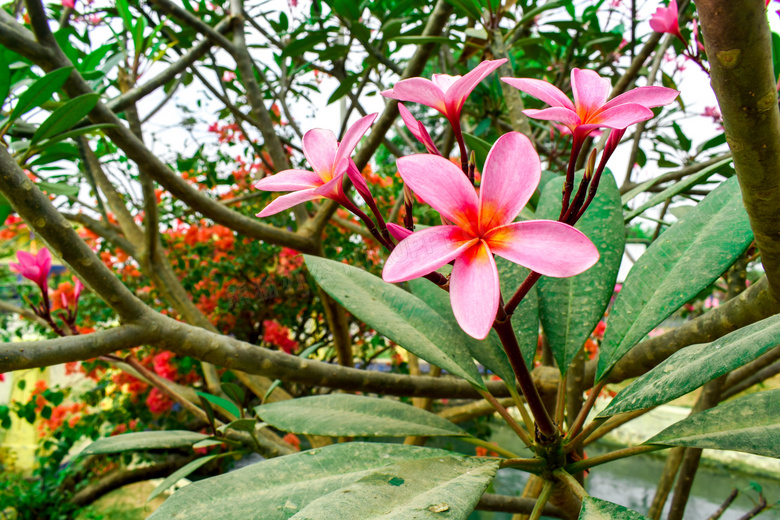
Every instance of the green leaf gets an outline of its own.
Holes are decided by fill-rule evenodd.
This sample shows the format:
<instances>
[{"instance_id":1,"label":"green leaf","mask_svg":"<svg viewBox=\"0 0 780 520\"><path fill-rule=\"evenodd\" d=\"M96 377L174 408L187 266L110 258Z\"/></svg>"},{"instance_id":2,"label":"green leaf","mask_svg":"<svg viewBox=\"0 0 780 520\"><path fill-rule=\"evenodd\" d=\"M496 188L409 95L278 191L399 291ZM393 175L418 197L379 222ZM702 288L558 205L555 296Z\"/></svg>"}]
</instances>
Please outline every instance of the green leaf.
<instances>
[{"instance_id":1,"label":"green leaf","mask_svg":"<svg viewBox=\"0 0 780 520\"><path fill-rule=\"evenodd\" d=\"M190 447L195 443L208 437L204 434L183 430L172 430L168 431L154 431L136 432L101 438L93 442L82 451L79 456L140 450L163 449Z\"/></svg>"},{"instance_id":2,"label":"green leaf","mask_svg":"<svg viewBox=\"0 0 780 520\"><path fill-rule=\"evenodd\" d=\"M0 227L3 226L6 220L10 214L13 209L7 199L0 193Z\"/></svg>"},{"instance_id":3,"label":"green leaf","mask_svg":"<svg viewBox=\"0 0 780 520\"><path fill-rule=\"evenodd\" d=\"M335 90L330 97L327 102L328 105L336 101L341 98L345 95L351 90L353 86L360 77L360 74L351 74L346 77L339 85Z\"/></svg>"},{"instance_id":4,"label":"green leaf","mask_svg":"<svg viewBox=\"0 0 780 520\"><path fill-rule=\"evenodd\" d=\"M305 397L262 405L255 408L257 415L264 421L276 428L284 431L302 434L327 436L374 437L435 436L462 436L467 434L453 423L430 412L394 400L344 394L333 394L329 395Z\"/></svg>"},{"instance_id":5,"label":"green leaf","mask_svg":"<svg viewBox=\"0 0 780 520\"><path fill-rule=\"evenodd\" d=\"M752 394L721 404L716 407L692 415L672 425L644 443L671 446L679 446L737 451L771 457L780 458L780 388Z\"/></svg>"},{"instance_id":6,"label":"green leaf","mask_svg":"<svg viewBox=\"0 0 780 520\"><path fill-rule=\"evenodd\" d=\"M228 473L193 483L180 489L148 518L152 520L179 518L190 520L233 520L243 518L256 518L261 511L263 520L287 520L315 500L364 479L377 478L376 474L388 474L387 486L395 475L387 471L393 465L408 460L428 459L436 457L464 460L469 458L456 456L445 450L395 444L349 442L268 460ZM475 459L484 463L485 459Z\"/></svg>"},{"instance_id":7,"label":"green leaf","mask_svg":"<svg viewBox=\"0 0 780 520\"><path fill-rule=\"evenodd\" d=\"M476 20L481 20L481 8L479 4L474 0L447 0L448 3L461 10L466 14L472 18Z\"/></svg>"},{"instance_id":8,"label":"green leaf","mask_svg":"<svg viewBox=\"0 0 780 520\"><path fill-rule=\"evenodd\" d=\"M153 491L147 499L147 502L149 502L177 483L181 479L185 478L204 465L213 460L228 455L232 455L232 453L219 454L211 455L196 459L190 462L173 473L161 482Z\"/></svg>"},{"instance_id":9,"label":"green leaf","mask_svg":"<svg viewBox=\"0 0 780 520\"><path fill-rule=\"evenodd\" d=\"M418 36L396 36L390 40L402 45L410 45L408 44L421 45L431 43L438 43L456 46L460 43L444 36Z\"/></svg>"},{"instance_id":10,"label":"green leaf","mask_svg":"<svg viewBox=\"0 0 780 520\"><path fill-rule=\"evenodd\" d=\"M583 501L579 517L579 520L648 520L646 517L636 512L614 503L590 497L586 497Z\"/></svg>"},{"instance_id":11,"label":"green leaf","mask_svg":"<svg viewBox=\"0 0 780 520\"><path fill-rule=\"evenodd\" d=\"M360 1L352 0L333 0L333 10L338 14L345 17L349 20L359 20L362 10L360 7Z\"/></svg>"},{"instance_id":12,"label":"green leaf","mask_svg":"<svg viewBox=\"0 0 780 520\"><path fill-rule=\"evenodd\" d=\"M594 199L575 227L584 233L599 250L600 257L596 265L579 275L567 278L542 277L537 284L539 299L539 312L543 328L562 375L585 343L603 315L613 294L625 244L625 235L619 189L612 174L605 170ZM536 214L537 218L557 220L561 210L561 195L564 179L560 177L549 182L542 193ZM575 176L575 186L579 185L583 174Z\"/></svg>"},{"instance_id":13,"label":"green leaf","mask_svg":"<svg viewBox=\"0 0 780 520\"><path fill-rule=\"evenodd\" d=\"M240 417L241 413L238 407L235 403L221 397L198 391L196 391L196 394L210 402L211 404L222 408L222 409L236 417Z\"/></svg>"},{"instance_id":14,"label":"green leaf","mask_svg":"<svg viewBox=\"0 0 780 520\"><path fill-rule=\"evenodd\" d=\"M467 519L487 487L494 478L498 467L498 462L481 459L449 456L449 457L402 461L372 473L354 483L313 501L290 520L331 520L335 518L342 520L408 520Z\"/></svg>"},{"instance_id":15,"label":"green leaf","mask_svg":"<svg viewBox=\"0 0 780 520\"><path fill-rule=\"evenodd\" d=\"M11 85L11 72L7 62L3 54L0 54L0 108L4 105L10 91Z\"/></svg>"},{"instance_id":16,"label":"green leaf","mask_svg":"<svg viewBox=\"0 0 780 520\"><path fill-rule=\"evenodd\" d=\"M98 124L85 126L53 136L40 142L35 148L42 150L58 142L96 131L116 126L113 124L104 123L102 124Z\"/></svg>"},{"instance_id":17,"label":"green leaf","mask_svg":"<svg viewBox=\"0 0 780 520\"><path fill-rule=\"evenodd\" d=\"M597 379L603 378L620 358L672 313L711 284L744 252L752 240L753 236L736 177L724 182L707 196L686 216L663 233L638 260L630 271L608 319L605 338L601 343Z\"/></svg>"},{"instance_id":18,"label":"green leaf","mask_svg":"<svg viewBox=\"0 0 780 520\"><path fill-rule=\"evenodd\" d=\"M99 100L99 94L95 93L81 95L71 100L53 112L48 117L38 128L35 132L31 140L31 146L44 139L50 138L68 129L79 121L93 109Z\"/></svg>"},{"instance_id":19,"label":"green leaf","mask_svg":"<svg viewBox=\"0 0 780 520\"><path fill-rule=\"evenodd\" d=\"M634 210L628 213L625 217L625 222L628 222L648 209L666 200L671 198L688 189L702 182L715 173L723 166L731 162L732 158L728 158L700 171L699 173L692 175L685 179L676 183L662 191L654 195L647 201Z\"/></svg>"},{"instance_id":20,"label":"green leaf","mask_svg":"<svg viewBox=\"0 0 780 520\"><path fill-rule=\"evenodd\" d=\"M326 41L327 41L328 35L326 31L318 32L314 32L303 38L292 40L282 51L281 56L282 58L301 55L306 51L310 51L317 45Z\"/></svg>"},{"instance_id":21,"label":"green leaf","mask_svg":"<svg viewBox=\"0 0 780 520\"><path fill-rule=\"evenodd\" d=\"M53 71L40 78L21 94L10 117L11 122L12 121L29 111L39 106L50 99L53 93L57 92L65 83L73 67L64 67Z\"/></svg>"},{"instance_id":22,"label":"green leaf","mask_svg":"<svg viewBox=\"0 0 780 520\"><path fill-rule=\"evenodd\" d=\"M129 5L127 0L116 0L116 4L118 12L124 23L125 28L130 32L133 28L133 18L129 10Z\"/></svg>"},{"instance_id":23,"label":"green leaf","mask_svg":"<svg viewBox=\"0 0 780 520\"><path fill-rule=\"evenodd\" d=\"M539 338L539 316L537 291L530 290L515 311L512 317L512 322L525 363L529 370L533 369L533 361L537 351ZM526 268L500 257L495 257L502 293L507 300L512 296L531 271Z\"/></svg>"},{"instance_id":24,"label":"green leaf","mask_svg":"<svg viewBox=\"0 0 780 520\"><path fill-rule=\"evenodd\" d=\"M489 337L484 340L478 340L464 333L458 325L452 309L449 293L443 290L427 279L420 278L407 282L413 294L417 296L424 301L439 314L439 316L450 324L457 334L462 334L471 356L488 369L510 384L515 384L515 375L505 352L502 347L495 331L491 331Z\"/></svg>"},{"instance_id":25,"label":"green leaf","mask_svg":"<svg viewBox=\"0 0 780 520\"><path fill-rule=\"evenodd\" d=\"M479 389L486 389L464 341L460 341L450 325L442 320L436 312L420 299L394 285L385 282L379 278L361 269L316 256L304 255L305 262L311 274L322 289L356 317L388 338L419 357L468 381Z\"/></svg>"},{"instance_id":26,"label":"green leaf","mask_svg":"<svg viewBox=\"0 0 780 520\"><path fill-rule=\"evenodd\" d=\"M245 400L246 395L243 389L238 385L234 383L227 382L221 384L222 391L235 403L240 407L241 407Z\"/></svg>"},{"instance_id":27,"label":"green leaf","mask_svg":"<svg viewBox=\"0 0 780 520\"><path fill-rule=\"evenodd\" d=\"M246 419L238 419L226 424L219 427L217 431L223 432L229 429L240 431L253 432L259 422L255 419Z\"/></svg>"},{"instance_id":28,"label":"green leaf","mask_svg":"<svg viewBox=\"0 0 780 520\"><path fill-rule=\"evenodd\" d=\"M491 148L491 144L488 142L474 135L464 132L463 135L465 141L469 149L475 153L477 164L477 171L483 171L483 166Z\"/></svg>"},{"instance_id":29,"label":"green leaf","mask_svg":"<svg viewBox=\"0 0 780 520\"><path fill-rule=\"evenodd\" d=\"M673 400L759 357L780 343L780 314L752 324L722 337L711 343L690 346L678 351L652 370L635 380L612 400L607 408L598 417L607 417L620 413L644 409Z\"/></svg>"},{"instance_id":30,"label":"green leaf","mask_svg":"<svg viewBox=\"0 0 780 520\"><path fill-rule=\"evenodd\" d=\"M51 183L43 181L36 182L36 184L41 190L49 194L77 196L80 190L79 186L74 186L63 183Z\"/></svg>"}]
</instances>

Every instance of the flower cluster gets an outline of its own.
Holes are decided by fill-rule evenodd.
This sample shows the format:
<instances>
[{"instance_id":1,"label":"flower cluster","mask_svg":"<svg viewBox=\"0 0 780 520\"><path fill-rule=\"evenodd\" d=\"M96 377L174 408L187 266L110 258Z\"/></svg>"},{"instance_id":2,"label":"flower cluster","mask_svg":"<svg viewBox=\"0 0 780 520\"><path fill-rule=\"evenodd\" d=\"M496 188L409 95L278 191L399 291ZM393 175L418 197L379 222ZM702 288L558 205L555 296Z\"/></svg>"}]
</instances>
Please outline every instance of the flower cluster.
<instances>
[{"instance_id":1,"label":"flower cluster","mask_svg":"<svg viewBox=\"0 0 780 520\"><path fill-rule=\"evenodd\" d=\"M303 151L313 170L286 170L255 183L257 190L293 192L276 199L257 215L262 218L318 198L332 198L363 221L378 242L390 252L383 269L383 279L391 284L425 276L449 291L454 315L465 332L478 339L485 338L492 327L508 313L502 306L502 297L494 254L530 269L538 276L569 277L591 268L599 259L599 251L585 235L573 227L594 196L601 173L628 126L654 117L651 109L671 103L679 93L673 89L649 86L637 88L610 99L611 83L591 70L573 69L571 75L572 101L558 88L545 81L525 78L501 78L504 82L549 104L549 108L524 110L531 118L561 123L572 135L572 150L566 180L560 220L515 220L536 190L541 178L541 162L529 138L515 131L501 136L490 149L477 187L476 165L469 159L459 120L467 98L480 82L497 69L507 60L484 61L465 76L434 75L432 80L413 78L400 81L381 95L398 101L417 102L437 110L450 123L460 149L460 167L443 157L426 128L399 102L400 115L409 130L428 152L399 158L396 164L404 185L406 212L405 227L384 221L363 177L350 156L376 115L364 116L349 129L340 143L329 130L311 129L303 138ZM611 129L599 166L595 167L595 154L588 163L585 178L575 195L573 189L574 167L586 137L599 128ZM416 200L421 199L440 213L442 224L415 232L410 210ZM374 215L372 220L347 196L342 187L345 173ZM453 264L449 278L435 272L447 264Z\"/></svg>"}]
</instances>

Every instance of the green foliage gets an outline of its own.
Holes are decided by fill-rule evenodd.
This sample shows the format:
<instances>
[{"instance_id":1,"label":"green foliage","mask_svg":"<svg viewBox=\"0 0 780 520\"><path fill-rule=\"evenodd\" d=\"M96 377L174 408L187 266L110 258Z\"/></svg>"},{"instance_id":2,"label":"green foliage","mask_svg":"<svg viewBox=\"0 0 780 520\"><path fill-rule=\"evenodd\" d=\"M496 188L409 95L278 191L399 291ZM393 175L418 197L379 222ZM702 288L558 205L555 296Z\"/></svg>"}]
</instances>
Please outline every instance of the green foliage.
<instances>
[{"instance_id":1,"label":"green foliage","mask_svg":"<svg viewBox=\"0 0 780 520\"><path fill-rule=\"evenodd\" d=\"M777 441L780 430L780 388L752 394L724 403L718 406L692 415L670 426L644 443L665 445L738 451L771 457L780 458L780 445Z\"/></svg>"},{"instance_id":2,"label":"green foliage","mask_svg":"<svg viewBox=\"0 0 780 520\"><path fill-rule=\"evenodd\" d=\"M753 237L736 178L731 178L714 190L692 211L655 241L633 266L616 300L608 321L606 332L600 351L597 379L603 378L620 358L649 332L681 306L706 288L719 276L745 251Z\"/></svg>"},{"instance_id":3,"label":"green foliage","mask_svg":"<svg viewBox=\"0 0 780 520\"><path fill-rule=\"evenodd\" d=\"M115 453L139 450L153 450L190 447L195 443L208 437L207 435L189 431L181 431L169 430L167 431L152 431L128 433L111 437L100 438L88 446L79 455L83 457L89 455L109 453Z\"/></svg>"},{"instance_id":4,"label":"green foliage","mask_svg":"<svg viewBox=\"0 0 780 520\"><path fill-rule=\"evenodd\" d=\"M579 520L647 520L646 517L624 507L607 501L591 497L587 497L583 502L582 509L579 516Z\"/></svg>"},{"instance_id":5,"label":"green foliage","mask_svg":"<svg viewBox=\"0 0 780 520\"><path fill-rule=\"evenodd\" d=\"M620 195L615 179L607 170L601 179L597 193L587 210L575 227L584 233L598 248L600 257L596 265L579 275L567 278L542 277L537 284L541 322L561 374L565 374L570 364L603 316L613 294L619 268L622 260L625 240ZM536 218L555 220L560 215L561 207L560 195L564 179L556 178L546 184L536 211ZM575 187L583 179L581 174L575 177Z\"/></svg>"},{"instance_id":6,"label":"green foliage","mask_svg":"<svg viewBox=\"0 0 780 520\"><path fill-rule=\"evenodd\" d=\"M366 437L437 436L463 436L465 432L448 420L421 409L389 399L382 399L344 394L334 394L326 396L313 396L267 404L255 408L257 415L264 421L276 428L288 432L327 436Z\"/></svg>"}]
</instances>

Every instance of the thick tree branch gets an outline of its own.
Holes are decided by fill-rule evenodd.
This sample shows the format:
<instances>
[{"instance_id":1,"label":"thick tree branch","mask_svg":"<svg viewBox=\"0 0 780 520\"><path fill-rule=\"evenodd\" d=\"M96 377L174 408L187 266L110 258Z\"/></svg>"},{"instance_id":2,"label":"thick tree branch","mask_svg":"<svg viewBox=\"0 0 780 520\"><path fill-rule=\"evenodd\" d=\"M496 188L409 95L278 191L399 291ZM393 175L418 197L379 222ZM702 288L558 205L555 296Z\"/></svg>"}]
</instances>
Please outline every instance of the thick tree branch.
<instances>
[{"instance_id":1,"label":"thick tree branch","mask_svg":"<svg viewBox=\"0 0 780 520\"><path fill-rule=\"evenodd\" d=\"M773 65L771 35L764 3L759 0L698 0L696 4L700 16L705 45L711 66L711 83L717 98L723 118L727 141L733 155L735 169L742 189L743 199L755 237L772 294L780 300L780 206L777 202L780 198L780 116Z\"/></svg>"},{"instance_id":2,"label":"thick tree branch","mask_svg":"<svg viewBox=\"0 0 780 520\"><path fill-rule=\"evenodd\" d=\"M490 511L511 513L518 514L531 514L537 501L535 499L500 495L486 493L481 498L477 505L476 509L483 511ZM548 503L543 507L542 514L547 517L565 519L571 519L573 518L560 508Z\"/></svg>"}]
</instances>

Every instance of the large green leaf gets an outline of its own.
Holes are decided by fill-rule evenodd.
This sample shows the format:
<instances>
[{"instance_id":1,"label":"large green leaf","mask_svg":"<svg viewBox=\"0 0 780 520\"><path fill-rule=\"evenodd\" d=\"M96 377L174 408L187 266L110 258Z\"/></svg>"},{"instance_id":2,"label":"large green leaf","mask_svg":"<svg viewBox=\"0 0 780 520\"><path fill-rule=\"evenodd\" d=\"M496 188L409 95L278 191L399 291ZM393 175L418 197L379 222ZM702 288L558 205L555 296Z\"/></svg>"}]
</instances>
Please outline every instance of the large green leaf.
<instances>
[{"instance_id":1,"label":"large green leaf","mask_svg":"<svg viewBox=\"0 0 780 520\"><path fill-rule=\"evenodd\" d=\"M314 501L291 518L294 520L407 520L466 519L476 506L479 499L496 474L499 462L449 456L429 459L403 461L370 474L354 483Z\"/></svg>"},{"instance_id":2,"label":"large green leaf","mask_svg":"<svg viewBox=\"0 0 780 520\"><path fill-rule=\"evenodd\" d=\"M12 113L9 119L12 121L30 110L39 106L50 99L53 93L59 90L64 84L73 68L71 67L65 67L53 71L38 79L20 95Z\"/></svg>"},{"instance_id":3,"label":"large green leaf","mask_svg":"<svg viewBox=\"0 0 780 520\"><path fill-rule=\"evenodd\" d=\"M67 130L88 114L96 105L99 99L99 94L95 93L90 93L79 96L69 101L49 115L47 119L39 126L32 137L30 146L44 139L50 138L58 134Z\"/></svg>"},{"instance_id":4,"label":"large green leaf","mask_svg":"<svg viewBox=\"0 0 780 520\"><path fill-rule=\"evenodd\" d=\"M515 376L514 372L495 332L491 330L489 337L484 340L478 340L468 335L460 329L452 310L449 293L443 290L427 279L421 278L408 282L411 292L424 301L432 308L446 321L450 324L457 334L462 335L472 357L492 372L496 374L507 383L514 384Z\"/></svg>"},{"instance_id":5,"label":"large green leaf","mask_svg":"<svg viewBox=\"0 0 780 520\"><path fill-rule=\"evenodd\" d=\"M755 323L731 333L711 343L690 346L677 352L652 370L634 381L614 398L606 409L599 414L600 417L607 417L621 413L644 409L673 400L759 357L780 343L780 314Z\"/></svg>"},{"instance_id":6,"label":"large green leaf","mask_svg":"<svg viewBox=\"0 0 780 520\"><path fill-rule=\"evenodd\" d=\"M620 358L672 313L711 284L745 251L753 237L736 177L732 177L714 190L683 218L660 236L638 260L629 273L621 291L618 295L608 320L606 334L600 350L597 380L603 378Z\"/></svg>"},{"instance_id":7,"label":"large green leaf","mask_svg":"<svg viewBox=\"0 0 780 520\"><path fill-rule=\"evenodd\" d=\"M462 436L467 434L453 423L430 412L394 400L344 394L321 395L282 401L262 405L255 408L257 415L265 422L281 430L296 433L327 436L391 437L408 436Z\"/></svg>"},{"instance_id":8,"label":"large green leaf","mask_svg":"<svg viewBox=\"0 0 780 520\"><path fill-rule=\"evenodd\" d=\"M184 430L180 431L171 430L169 431L150 431L129 433L98 439L85 448L79 455L81 456L108 453L114 453L137 450L162 449L189 447L199 441L208 438L208 435Z\"/></svg>"},{"instance_id":9,"label":"large green leaf","mask_svg":"<svg viewBox=\"0 0 780 520\"><path fill-rule=\"evenodd\" d=\"M266 520L287 520L318 498L337 491L364 478L376 478L376 474L388 474L387 485L393 485L392 478L406 479L402 474L397 476L387 471L388 467L406 460L444 458L467 459L455 456L449 451L398 444L366 443L353 442L334 445L264 461L232 472L196 482L180 489L149 518L154 520L171 519L202 520L231 520L247 518L262 518Z\"/></svg>"},{"instance_id":10,"label":"large green leaf","mask_svg":"<svg viewBox=\"0 0 780 520\"><path fill-rule=\"evenodd\" d=\"M625 245L625 236L619 188L612 174L606 171L600 182L597 193L589 207L575 227L584 233L598 248L600 257L596 265L579 275L567 278L542 277L537 284L539 299L539 312L543 328L561 373L565 374L569 365L580 350L602 317L613 293ZM549 182L542 193L536 213L539 219L557 220L561 210L561 195L564 179L560 177ZM575 186L579 185L582 175L575 177Z\"/></svg>"},{"instance_id":11,"label":"large green leaf","mask_svg":"<svg viewBox=\"0 0 780 520\"><path fill-rule=\"evenodd\" d=\"M614 503L590 497L586 497L583 501L579 517L579 520L648 520L646 517L636 512Z\"/></svg>"},{"instance_id":12,"label":"large green leaf","mask_svg":"<svg viewBox=\"0 0 780 520\"><path fill-rule=\"evenodd\" d=\"M463 340L457 335L451 326L423 301L406 291L356 267L315 256L304 255L308 269L321 288L357 318L409 351L427 361L465 379L478 388L486 388Z\"/></svg>"},{"instance_id":13,"label":"large green leaf","mask_svg":"<svg viewBox=\"0 0 780 520\"><path fill-rule=\"evenodd\" d=\"M625 222L628 222L648 209L676 195L704 181L709 177L716 173L724 166L732 161L732 158L727 158L683 180L676 183L653 196L634 210L628 213L625 217Z\"/></svg>"},{"instance_id":14,"label":"large green leaf","mask_svg":"<svg viewBox=\"0 0 780 520\"><path fill-rule=\"evenodd\" d=\"M538 298L536 290L530 290L513 314L512 322L525 363L530 371L533 367L533 361L537 351L539 336L539 325ZM511 297L526 278L530 272L527 268L511 262L501 257L495 257L502 293L506 301Z\"/></svg>"},{"instance_id":15,"label":"large green leaf","mask_svg":"<svg viewBox=\"0 0 780 520\"><path fill-rule=\"evenodd\" d=\"M771 457L780 458L780 388L745 396L693 415L672 425L644 443L665 445L738 451Z\"/></svg>"}]
</instances>

